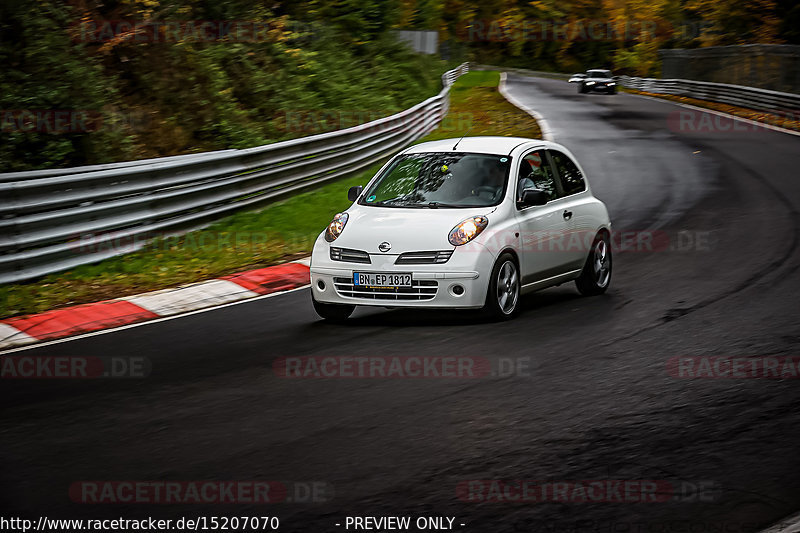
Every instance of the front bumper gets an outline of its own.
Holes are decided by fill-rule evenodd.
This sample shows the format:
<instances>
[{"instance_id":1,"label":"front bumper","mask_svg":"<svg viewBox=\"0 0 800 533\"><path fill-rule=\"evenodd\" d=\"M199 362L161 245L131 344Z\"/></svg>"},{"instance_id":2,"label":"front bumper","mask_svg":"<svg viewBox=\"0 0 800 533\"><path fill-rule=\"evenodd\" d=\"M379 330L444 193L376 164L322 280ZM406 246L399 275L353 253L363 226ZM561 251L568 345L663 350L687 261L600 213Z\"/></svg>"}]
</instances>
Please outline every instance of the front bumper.
<instances>
[{"instance_id":1,"label":"front bumper","mask_svg":"<svg viewBox=\"0 0 800 533\"><path fill-rule=\"evenodd\" d=\"M395 265L397 254L370 254L371 264L352 263L330 260L330 244L323 239L317 239L312 255L310 272L312 296L317 302L328 303L389 307L460 308L479 308L484 306L489 279L495 258L494 254L481 244L474 242L456 248L446 264ZM354 296L352 281L354 272L412 273L412 279L416 286L404 292L382 292ZM458 286L464 291L459 295Z\"/></svg>"}]
</instances>

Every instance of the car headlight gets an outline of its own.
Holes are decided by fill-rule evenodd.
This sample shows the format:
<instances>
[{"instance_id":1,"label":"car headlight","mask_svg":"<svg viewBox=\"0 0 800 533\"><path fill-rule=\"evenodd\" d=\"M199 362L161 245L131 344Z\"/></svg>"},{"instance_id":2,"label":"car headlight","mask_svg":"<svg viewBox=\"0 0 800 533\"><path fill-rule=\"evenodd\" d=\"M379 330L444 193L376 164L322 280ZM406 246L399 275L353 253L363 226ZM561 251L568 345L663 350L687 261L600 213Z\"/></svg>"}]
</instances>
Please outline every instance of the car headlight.
<instances>
[{"instance_id":1,"label":"car headlight","mask_svg":"<svg viewBox=\"0 0 800 533\"><path fill-rule=\"evenodd\" d=\"M611 82L607 84L610 86L616 85L616 83L615 82Z\"/></svg>"},{"instance_id":2,"label":"car headlight","mask_svg":"<svg viewBox=\"0 0 800 533\"><path fill-rule=\"evenodd\" d=\"M467 243L473 239L483 231L488 226L488 218L484 216L475 216L464 220L455 226L450 232L448 238L449 242L456 247Z\"/></svg>"},{"instance_id":3,"label":"car headlight","mask_svg":"<svg viewBox=\"0 0 800 533\"><path fill-rule=\"evenodd\" d=\"M332 242L341 234L347 222L349 215L345 212L343 213L337 213L325 231L325 238L327 242Z\"/></svg>"},{"instance_id":4,"label":"car headlight","mask_svg":"<svg viewBox=\"0 0 800 533\"><path fill-rule=\"evenodd\" d=\"M596 83L593 81L589 81L585 83L588 85L593 85Z\"/></svg>"}]
</instances>

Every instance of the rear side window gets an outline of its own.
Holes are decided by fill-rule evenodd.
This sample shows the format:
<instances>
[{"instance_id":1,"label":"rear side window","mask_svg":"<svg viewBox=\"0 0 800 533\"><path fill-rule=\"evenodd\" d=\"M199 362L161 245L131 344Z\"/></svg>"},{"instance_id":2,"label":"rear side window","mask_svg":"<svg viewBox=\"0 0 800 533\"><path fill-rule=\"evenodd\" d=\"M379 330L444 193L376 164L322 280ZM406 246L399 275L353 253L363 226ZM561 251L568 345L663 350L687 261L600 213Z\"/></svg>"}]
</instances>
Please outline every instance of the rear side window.
<instances>
[{"instance_id":1,"label":"rear side window","mask_svg":"<svg viewBox=\"0 0 800 533\"><path fill-rule=\"evenodd\" d=\"M558 151L550 150L550 154L562 185L564 197L566 196L582 192L586 190L585 181L581 172L573 161L566 155Z\"/></svg>"}]
</instances>

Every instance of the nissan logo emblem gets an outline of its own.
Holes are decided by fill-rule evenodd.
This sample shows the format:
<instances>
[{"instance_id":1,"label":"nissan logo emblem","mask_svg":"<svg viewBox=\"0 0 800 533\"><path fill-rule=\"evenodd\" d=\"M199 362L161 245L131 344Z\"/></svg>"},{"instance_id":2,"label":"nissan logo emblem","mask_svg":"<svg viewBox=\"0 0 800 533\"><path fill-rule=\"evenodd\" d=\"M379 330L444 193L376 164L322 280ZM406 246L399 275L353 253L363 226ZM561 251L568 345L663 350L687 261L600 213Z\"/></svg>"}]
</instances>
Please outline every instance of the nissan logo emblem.
<instances>
[{"instance_id":1,"label":"nissan logo emblem","mask_svg":"<svg viewBox=\"0 0 800 533\"><path fill-rule=\"evenodd\" d=\"M388 252L391 248L391 247L390 243L383 241L385 242L380 243L378 247L378 249L382 252Z\"/></svg>"}]
</instances>

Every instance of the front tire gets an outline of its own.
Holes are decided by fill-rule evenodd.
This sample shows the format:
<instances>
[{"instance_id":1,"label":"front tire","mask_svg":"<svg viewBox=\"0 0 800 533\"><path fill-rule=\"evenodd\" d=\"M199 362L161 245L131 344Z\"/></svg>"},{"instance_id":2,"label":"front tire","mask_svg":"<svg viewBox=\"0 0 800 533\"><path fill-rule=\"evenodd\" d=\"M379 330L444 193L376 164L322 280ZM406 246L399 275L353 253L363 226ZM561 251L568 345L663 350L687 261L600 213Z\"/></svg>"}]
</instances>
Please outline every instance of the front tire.
<instances>
[{"instance_id":1,"label":"front tire","mask_svg":"<svg viewBox=\"0 0 800 533\"><path fill-rule=\"evenodd\" d=\"M507 252L499 257L494 266L491 275L485 303L483 310L490 318L497 320L508 320L514 317L520 311L520 281L519 268L513 256Z\"/></svg>"},{"instance_id":2,"label":"front tire","mask_svg":"<svg viewBox=\"0 0 800 533\"><path fill-rule=\"evenodd\" d=\"M592 296L601 294L605 292L610 284L612 269L612 255L609 237L607 233L603 232L596 236L593 242L591 250L582 271L580 275L575 281L577 288L582 295L587 296Z\"/></svg>"},{"instance_id":3,"label":"front tire","mask_svg":"<svg viewBox=\"0 0 800 533\"><path fill-rule=\"evenodd\" d=\"M312 297L312 301L315 312L323 319L333 322L343 322L356 310L354 305L335 304L323 303L317 301Z\"/></svg>"}]
</instances>

